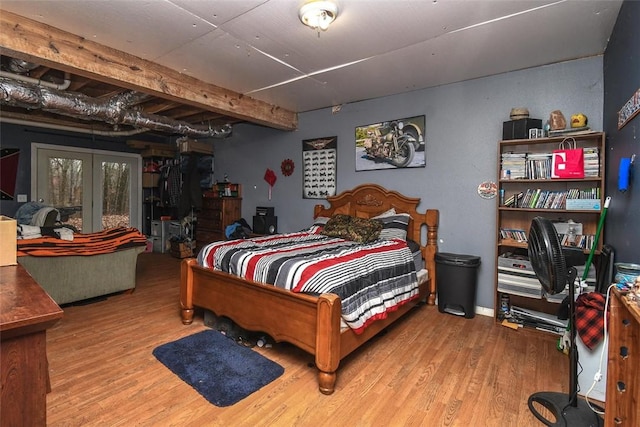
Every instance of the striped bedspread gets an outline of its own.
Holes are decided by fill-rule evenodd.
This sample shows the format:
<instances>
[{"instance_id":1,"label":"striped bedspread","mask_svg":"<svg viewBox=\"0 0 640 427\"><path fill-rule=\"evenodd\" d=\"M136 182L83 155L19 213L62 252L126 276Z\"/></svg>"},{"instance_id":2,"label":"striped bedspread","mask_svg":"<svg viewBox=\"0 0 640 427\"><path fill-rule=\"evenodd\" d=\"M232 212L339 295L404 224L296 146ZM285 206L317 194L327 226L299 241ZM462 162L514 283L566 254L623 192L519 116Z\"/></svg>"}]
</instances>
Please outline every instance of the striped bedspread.
<instances>
[{"instance_id":1,"label":"striped bedspread","mask_svg":"<svg viewBox=\"0 0 640 427\"><path fill-rule=\"evenodd\" d=\"M357 333L361 333L367 325L377 319L384 318L401 305L418 297L419 291L413 257L406 243L402 239L380 240L366 244L305 232L299 232L239 240L215 242L203 247L198 256L198 263L205 267L227 272L254 281L271 284L291 291L311 294L336 293L341 299L343 321Z\"/></svg>"},{"instance_id":2,"label":"striped bedspread","mask_svg":"<svg viewBox=\"0 0 640 427\"><path fill-rule=\"evenodd\" d=\"M88 256L114 252L119 250L137 246L142 246L146 245L146 237L134 228L119 227L105 230L99 232L83 234L73 234L73 241L64 240L53 237L43 237L31 239L17 239L17 256L67 256L71 255L82 256Z\"/></svg>"}]
</instances>

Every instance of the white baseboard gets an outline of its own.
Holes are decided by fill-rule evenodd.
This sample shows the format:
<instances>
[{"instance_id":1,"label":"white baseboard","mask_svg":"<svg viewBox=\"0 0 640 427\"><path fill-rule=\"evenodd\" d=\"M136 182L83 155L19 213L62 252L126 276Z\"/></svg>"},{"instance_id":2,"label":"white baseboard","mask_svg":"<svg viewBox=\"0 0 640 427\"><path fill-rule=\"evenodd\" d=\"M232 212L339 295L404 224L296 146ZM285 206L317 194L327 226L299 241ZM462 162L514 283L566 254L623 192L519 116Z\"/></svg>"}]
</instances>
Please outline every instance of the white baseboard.
<instances>
[{"instance_id":1,"label":"white baseboard","mask_svg":"<svg viewBox=\"0 0 640 427\"><path fill-rule=\"evenodd\" d=\"M476 309L476 314L490 317L494 317L494 309L484 307L476 306L475 311Z\"/></svg>"}]
</instances>

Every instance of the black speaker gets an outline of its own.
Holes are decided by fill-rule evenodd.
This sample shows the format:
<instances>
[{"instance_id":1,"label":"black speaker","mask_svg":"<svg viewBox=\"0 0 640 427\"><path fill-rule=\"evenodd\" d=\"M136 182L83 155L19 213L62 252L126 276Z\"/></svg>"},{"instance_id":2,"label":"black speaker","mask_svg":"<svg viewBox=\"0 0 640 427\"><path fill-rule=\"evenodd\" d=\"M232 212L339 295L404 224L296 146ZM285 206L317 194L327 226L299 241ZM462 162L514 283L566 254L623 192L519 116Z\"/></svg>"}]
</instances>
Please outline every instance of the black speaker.
<instances>
[{"instance_id":1,"label":"black speaker","mask_svg":"<svg viewBox=\"0 0 640 427\"><path fill-rule=\"evenodd\" d=\"M257 215L253 217L253 232L256 234L277 234L277 216L267 216Z\"/></svg>"}]
</instances>

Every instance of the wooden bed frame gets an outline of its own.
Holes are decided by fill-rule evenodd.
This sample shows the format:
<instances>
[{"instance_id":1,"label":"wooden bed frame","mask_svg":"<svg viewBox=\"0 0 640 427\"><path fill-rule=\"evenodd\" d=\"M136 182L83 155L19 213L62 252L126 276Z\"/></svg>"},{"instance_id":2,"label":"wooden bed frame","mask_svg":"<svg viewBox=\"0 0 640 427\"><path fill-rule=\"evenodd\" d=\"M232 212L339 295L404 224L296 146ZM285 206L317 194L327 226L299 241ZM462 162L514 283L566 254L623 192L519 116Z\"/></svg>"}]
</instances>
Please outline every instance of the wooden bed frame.
<instances>
[{"instance_id":1,"label":"wooden bed frame","mask_svg":"<svg viewBox=\"0 0 640 427\"><path fill-rule=\"evenodd\" d=\"M365 184L327 199L331 206L315 205L314 218L341 213L368 219L394 207L398 213L409 213L413 219L409 222L408 237L420 244L422 254L428 273L428 280L420 286L420 297L402 306L384 319L375 321L358 335L348 328L341 329L341 300L334 294L323 294L317 297L283 290L272 286L246 280L230 274L200 267L194 258L182 260L181 279L180 300L183 324L192 324L195 306L210 310L219 316L227 316L245 329L265 332L277 342L286 341L314 355L318 373L319 390L325 394L333 393L337 376L336 372L342 359L406 313L416 305L425 300L430 306L435 303L436 282L435 257L437 250L437 234L439 211L429 209L422 215L415 210L421 199L407 197L374 184Z\"/></svg>"}]
</instances>

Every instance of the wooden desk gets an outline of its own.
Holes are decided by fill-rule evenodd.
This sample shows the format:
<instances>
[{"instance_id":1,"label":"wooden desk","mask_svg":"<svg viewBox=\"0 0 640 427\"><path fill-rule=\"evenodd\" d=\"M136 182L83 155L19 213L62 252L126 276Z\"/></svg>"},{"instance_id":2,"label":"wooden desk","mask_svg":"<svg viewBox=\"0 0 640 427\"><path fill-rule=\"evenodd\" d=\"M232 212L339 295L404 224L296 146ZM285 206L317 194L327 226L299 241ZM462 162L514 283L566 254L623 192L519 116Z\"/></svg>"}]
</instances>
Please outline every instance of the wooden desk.
<instances>
[{"instance_id":1,"label":"wooden desk","mask_svg":"<svg viewBox=\"0 0 640 427\"><path fill-rule=\"evenodd\" d=\"M48 368L46 352L46 330L63 317L63 311L20 265L0 267L0 373L1 377L0 426L46 426L46 394L48 390Z\"/></svg>"},{"instance_id":2,"label":"wooden desk","mask_svg":"<svg viewBox=\"0 0 640 427\"><path fill-rule=\"evenodd\" d=\"M640 427L640 310L636 303L629 300L614 288L610 300L609 337L605 420L605 426L612 427Z\"/></svg>"}]
</instances>

